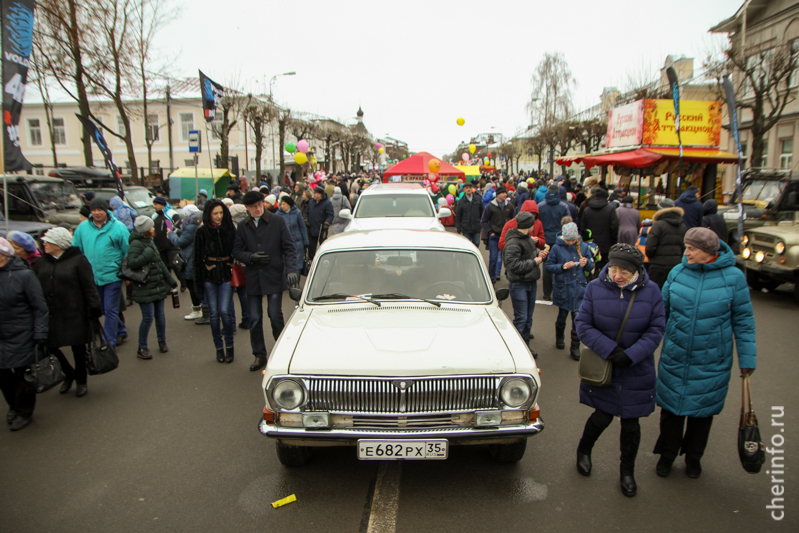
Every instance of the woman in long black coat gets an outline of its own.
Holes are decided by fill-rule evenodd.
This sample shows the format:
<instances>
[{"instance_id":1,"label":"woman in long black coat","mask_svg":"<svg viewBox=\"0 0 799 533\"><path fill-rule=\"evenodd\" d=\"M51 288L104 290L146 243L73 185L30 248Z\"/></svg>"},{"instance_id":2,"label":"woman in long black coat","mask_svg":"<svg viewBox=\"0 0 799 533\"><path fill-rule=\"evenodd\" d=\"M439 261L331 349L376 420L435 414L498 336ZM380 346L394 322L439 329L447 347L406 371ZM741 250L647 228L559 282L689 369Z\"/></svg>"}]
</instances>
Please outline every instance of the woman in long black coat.
<instances>
[{"instance_id":1,"label":"woman in long black coat","mask_svg":"<svg viewBox=\"0 0 799 533\"><path fill-rule=\"evenodd\" d=\"M65 394L71 389L72 383L76 383L76 397L83 397L87 392L86 346L92 339L90 322L102 316L102 307L94 281L91 265L79 248L72 246L72 235L64 228L57 227L49 230L42 239L45 253L33 266L42 288L49 311L49 330L47 342L48 347L58 359L66 377L60 389L60 394ZM65 346L71 346L75 364L74 369L59 348Z\"/></svg>"}]
</instances>

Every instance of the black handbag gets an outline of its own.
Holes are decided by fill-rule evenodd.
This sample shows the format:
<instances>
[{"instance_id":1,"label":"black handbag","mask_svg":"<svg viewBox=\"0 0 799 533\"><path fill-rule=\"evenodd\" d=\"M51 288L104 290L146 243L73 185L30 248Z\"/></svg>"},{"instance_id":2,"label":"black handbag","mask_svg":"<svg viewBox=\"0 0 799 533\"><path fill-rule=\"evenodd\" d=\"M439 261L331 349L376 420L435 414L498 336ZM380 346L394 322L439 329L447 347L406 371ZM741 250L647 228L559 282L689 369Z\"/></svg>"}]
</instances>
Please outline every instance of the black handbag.
<instances>
[{"instance_id":1,"label":"black handbag","mask_svg":"<svg viewBox=\"0 0 799 533\"><path fill-rule=\"evenodd\" d=\"M145 283L149 274L151 263L147 263L144 267L136 270L131 269L128 265L127 258L123 258L118 271L117 275L120 279L133 282L139 284Z\"/></svg>"},{"instance_id":2,"label":"black handbag","mask_svg":"<svg viewBox=\"0 0 799 533\"><path fill-rule=\"evenodd\" d=\"M613 365L611 361L604 359L591 349L586 347L582 350L578 369L581 382L587 385L598 387L608 387L611 385ZM616 338L616 344L620 341L622 335L632 308L636 293L633 292L625 315L618 334Z\"/></svg>"},{"instance_id":3,"label":"black handbag","mask_svg":"<svg viewBox=\"0 0 799 533\"><path fill-rule=\"evenodd\" d=\"M93 320L90 324L92 339L87 351L86 362L87 371L89 375L97 375L109 372L117 368L119 363L119 360L114 347L110 345L103 329L98 320Z\"/></svg>"},{"instance_id":4,"label":"black handbag","mask_svg":"<svg viewBox=\"0 0 799 533\"><path fill-rule=\"evenodd\" d=\"M751 396L751 386L748 374L742 381L742 403L738 436L738 449L739 455L743 468L750 473L759 473L765 460L765 448L762 442L757 419L753 408Z\"/></svg>"},{"instance_id":5,"label":"black handbag","mask_svg":"<svg viewBox=\"0 0 799 533\"><path fill-rule=\"evenodd\" d=\"M186 261L182 259L178 253L176 253L172 262L172 267L174 272L183 272L186 266Z\"/></svg>"},{"instance_id":6,"label":"black handbag","mask_svg":"<svg viewBox=\"0 0 799 533\"><path fill-rule=\"evenodd\" d=\"M34 354L34 362L26 372L23 378L33 385L37 393L42 393L54 387L66 379L65 375L57 358L51 354L44 345L37 345Z\"/></svg>"}]
</instances>

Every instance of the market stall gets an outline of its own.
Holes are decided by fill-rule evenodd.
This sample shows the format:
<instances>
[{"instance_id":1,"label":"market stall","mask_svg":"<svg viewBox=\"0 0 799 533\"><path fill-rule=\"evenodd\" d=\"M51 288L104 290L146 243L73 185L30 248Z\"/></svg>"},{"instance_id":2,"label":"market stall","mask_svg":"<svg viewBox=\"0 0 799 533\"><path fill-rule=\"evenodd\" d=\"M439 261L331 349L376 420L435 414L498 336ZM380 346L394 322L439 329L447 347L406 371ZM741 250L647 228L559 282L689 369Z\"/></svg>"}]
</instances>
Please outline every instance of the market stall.
<instances>
[{"instance_id":1,"label":"market stall","mask_svg":"<svg viewBox=\"0 0 799 533\"><path fill-rule=\"evenodd\" d=\"M430 178L429 162L433 159L439 159L440 163L440 169L437 173L439 177L442 181L454 181L458 179L465 180L466 176L464 172L427 152L419 152L401 161L384 171L383 178L383 183L406 182L417 182L421 183Z\"/></svg>"},{"instance_id":2,"label":"market stall","mask_svg":"<svg viewBox=\"0 0 799 533\"><path fill-rule=\"evenodd\" d=\"M196 200L197 190L204 189L209 192L209 197L225 198L228 184L237 176L232 175L228 169L221 169L197 168L197 179L195 179L195 167L182 167L177 169L169 175L169 199L174 200Z\"/></svg>"}]
</instances>

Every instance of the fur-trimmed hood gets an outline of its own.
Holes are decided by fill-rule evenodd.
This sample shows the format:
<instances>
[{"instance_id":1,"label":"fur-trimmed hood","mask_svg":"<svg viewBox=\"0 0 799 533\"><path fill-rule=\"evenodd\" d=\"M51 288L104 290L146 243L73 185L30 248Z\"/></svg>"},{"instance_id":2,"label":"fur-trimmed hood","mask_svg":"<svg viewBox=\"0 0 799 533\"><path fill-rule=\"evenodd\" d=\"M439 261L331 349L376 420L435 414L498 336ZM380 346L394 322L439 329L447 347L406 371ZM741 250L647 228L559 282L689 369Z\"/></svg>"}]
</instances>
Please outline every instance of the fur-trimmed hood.
<instances>
[{"instance_id":1,"label":"fur-trimmed hood","mask_svg":"<svg viewBox=\"0 0 799 533\"><path fill-rule=\"evenodd\" d=\"M684 214L684 210L679 207L672 207L659 210L654 214L652 219L653 223L664 217L668 219L674 217L675 215L682 218Z\"/></svg>"}]
</instances>

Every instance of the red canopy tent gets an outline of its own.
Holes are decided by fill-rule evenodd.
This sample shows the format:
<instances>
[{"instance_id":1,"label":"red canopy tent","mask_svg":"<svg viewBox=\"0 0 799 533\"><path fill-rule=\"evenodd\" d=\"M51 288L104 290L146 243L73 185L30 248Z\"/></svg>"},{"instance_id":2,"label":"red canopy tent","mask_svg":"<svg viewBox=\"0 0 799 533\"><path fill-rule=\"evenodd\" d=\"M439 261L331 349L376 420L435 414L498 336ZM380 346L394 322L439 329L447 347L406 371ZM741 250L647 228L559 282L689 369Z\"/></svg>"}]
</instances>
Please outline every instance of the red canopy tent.
<instances>
[{"instance_id":1,"label":"red canopy tent","mask_svg":"<svg viewBox=\"0 0 799 533\"><path fill-rule=\"evenodd\" d=\"M428 165L429 161L435 158L441 160L441 167L438 173L439 177L444 178L449 178L450 180L461 179L465 181L465 173L431 154L426 152L419 152L403 160L384 171L383 178L383 183L394 182L421 182L427 179L430 173Z\"/></svg>"},{"instance_id":2,"label":"red canopy tent","mask_svg":"<svg viewBox=\"0 0 799 533\"><path fill-rule=\"evenodd\" d=\"M615 165L632 168L642 168L656 165L664 159L674 160L679 159L679 149L672 147L654 147L648 146L630 150L593 155L564 157L555 159L557 164L569 166L573 163L583 163L589 169L595 166ZM738 157L725 151L713 148L702 148L684 147L683 158L685 162L710 163L737 163Z\"/></svg>"}]
</instances>

